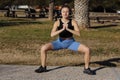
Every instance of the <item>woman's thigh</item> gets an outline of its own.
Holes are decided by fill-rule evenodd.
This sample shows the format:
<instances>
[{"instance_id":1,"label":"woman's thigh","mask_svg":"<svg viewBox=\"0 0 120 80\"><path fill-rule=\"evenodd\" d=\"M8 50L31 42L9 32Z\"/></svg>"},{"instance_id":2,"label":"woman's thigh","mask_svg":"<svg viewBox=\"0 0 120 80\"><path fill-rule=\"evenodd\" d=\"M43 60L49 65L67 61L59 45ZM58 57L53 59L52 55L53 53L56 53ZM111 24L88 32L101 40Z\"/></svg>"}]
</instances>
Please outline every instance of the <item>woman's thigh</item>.
<instances>
[{"instance_id":1,"label":"woman's thigh","mask_svg":"<svg viewBox=\"0 0 120 80\"><path fill-rule=\"evenodd\" d=\"M82 52L86 52L89 51L89 48L83 44L80 44L78 48L78 51Z\"/></svg>"},{"instance_id":2,"label":"woman's thigh","mask_svg":"<svg viewBox=\"0 0 120 80\"><path fill-rule=\"evenodd\" d=\"M47 43L41 46L43 47L40 49L45 50L53 50L53 46L52 43Z\"/></svg>"}]
</instances>

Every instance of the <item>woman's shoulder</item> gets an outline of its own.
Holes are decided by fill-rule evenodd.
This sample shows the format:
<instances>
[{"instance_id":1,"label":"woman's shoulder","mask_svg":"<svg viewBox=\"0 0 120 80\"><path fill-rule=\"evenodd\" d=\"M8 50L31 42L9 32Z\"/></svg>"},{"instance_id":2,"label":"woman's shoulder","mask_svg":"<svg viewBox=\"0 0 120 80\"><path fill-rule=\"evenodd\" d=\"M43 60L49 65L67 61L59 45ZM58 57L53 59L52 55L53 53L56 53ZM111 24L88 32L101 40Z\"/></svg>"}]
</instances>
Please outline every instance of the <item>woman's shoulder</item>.
<instances>
[{"instance_id":1,"label":"woman's shoulder","mask_svg":"<svg viewBox=\"0 0 120 80\"><path fill-rule=\"evenodd\" d=\"M72 25L77 24L77 21L75 19L71 19Z\"/></svg>"},{"instance_id":2,"label":"woman's shoulder","mask_svg":"<svg viewBox=\"0 0 120 80\"><path fill-rule=\"evenodd\" d=\"M72 19L70 20L74 23L78 22L74 19Z\"/></svg>"},{"instance_id":3,"label":"woman's shoulder","mask_svg":"<svg viewBox=\"0 0 120 80\"><path fill-rule=\"evenodd\" d=\"M60 19L59 19L53 23L57 26L59 26L60 22Z\"/></svg>"}]
</instances>

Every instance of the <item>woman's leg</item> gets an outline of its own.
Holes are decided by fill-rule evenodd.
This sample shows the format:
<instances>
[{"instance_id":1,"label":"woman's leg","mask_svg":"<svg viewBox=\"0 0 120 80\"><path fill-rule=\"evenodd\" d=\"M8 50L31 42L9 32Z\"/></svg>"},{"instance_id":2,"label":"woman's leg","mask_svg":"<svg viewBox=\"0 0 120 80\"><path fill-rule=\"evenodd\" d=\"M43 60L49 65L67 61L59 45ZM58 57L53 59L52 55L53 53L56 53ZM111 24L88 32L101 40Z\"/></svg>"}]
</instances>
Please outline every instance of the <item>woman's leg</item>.
<instances>
[{"instance_id":1,"label":"woman's leg","mask_svg":"<svg viewBox=\"0 0 120 80\"><path fill-rule=\"evenodd\" d=\"M90 56L90 49L84 45L82 44L80 44L79 48L78 46L78 51L83 52L85 54L84 57L85 65L85 69L88 69L89 68Z\"/></svg>"},{"instance_id":2,"label":"woman's leg","mask_svg":"<svg viewBox=\"0 0 120 80\"><path fill-rule=\"evenodd\" d=\"M84 71L82 71L86 74L93 75L95 75L95 72L89 68L90 56L90 49L84 45L82 44L80 44L78 48L78 51L82 52L86 55L84 55L85 64Z\"/></svg>"},{"instance_id":3,"label":"woman's leg","mask_svg":"<svg viewBox=\"0 0 120 80\"><path fill-rule=\"evenodd\" d=\"M40 50L41 54L41 63L42 67L45 67L46 65L47 52L48 50L52 50L53 48L52 43L48 43L46 44L41 47L41 52Z\"/></svg>"}]
</instances>

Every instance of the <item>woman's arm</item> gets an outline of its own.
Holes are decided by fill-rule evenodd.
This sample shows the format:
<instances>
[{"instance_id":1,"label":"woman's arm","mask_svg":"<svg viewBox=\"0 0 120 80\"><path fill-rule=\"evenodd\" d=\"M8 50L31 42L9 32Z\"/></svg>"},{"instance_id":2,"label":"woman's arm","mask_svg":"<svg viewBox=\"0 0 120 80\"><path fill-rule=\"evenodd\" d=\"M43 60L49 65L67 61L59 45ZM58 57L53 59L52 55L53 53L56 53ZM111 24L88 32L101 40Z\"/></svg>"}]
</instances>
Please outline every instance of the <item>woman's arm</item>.
<instances>
[{"instance_id":1,"label":"woman's arm","mask_svg":"<svg viewBox=\"0 0 120 80\"><path fill-rule=\"evenodd\" d=\"M78 36L80 36L80 32L77 22L74 20L72 20L72 24L74 28L74 30L69 29L68 26L66 26L66 30Z\"/></svg>"},{"instance_id":2,"label":"woman's arm","mask_svg":"<svg viewBox=\"0 0 120 80\"><path fill-rule=\"evenodd\" d=\"M53 37L57 35L63 31L64 29L65 31L65 27L61 28L63 29L57 30L57 28L59 25L59 21L56 21L53 26L53 28L51 32L51 37Z\"/></svg>"}]
</instances>

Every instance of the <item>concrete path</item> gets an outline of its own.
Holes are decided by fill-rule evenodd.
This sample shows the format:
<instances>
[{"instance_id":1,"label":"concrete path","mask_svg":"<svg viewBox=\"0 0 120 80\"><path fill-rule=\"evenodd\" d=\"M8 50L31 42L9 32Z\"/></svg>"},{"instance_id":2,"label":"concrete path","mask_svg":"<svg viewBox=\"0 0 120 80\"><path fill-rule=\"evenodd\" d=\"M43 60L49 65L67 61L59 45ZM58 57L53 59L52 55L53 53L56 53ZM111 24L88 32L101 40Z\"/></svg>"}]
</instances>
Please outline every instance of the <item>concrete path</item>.
<instances>
[{"instance_id":1,"label":"concrete path","mask_svg":"<svg viewBox=\"0 0 120 80\"><path fill-rule=\"evenodd\" d=\"M112 68L101 67L97 68L99 67L95 68L90 68L93 70L95 70L96 74L97 75L88 75L83 73L83 67L79 67L63 66L49 66L47 67L48 71L49 72L41 73L35 73L34 70L40 66L38 66L18 65L0 65L0 80L120 80L120 68L110 67Z\"/></svg>"}]
</instances>

